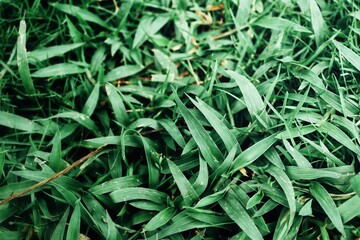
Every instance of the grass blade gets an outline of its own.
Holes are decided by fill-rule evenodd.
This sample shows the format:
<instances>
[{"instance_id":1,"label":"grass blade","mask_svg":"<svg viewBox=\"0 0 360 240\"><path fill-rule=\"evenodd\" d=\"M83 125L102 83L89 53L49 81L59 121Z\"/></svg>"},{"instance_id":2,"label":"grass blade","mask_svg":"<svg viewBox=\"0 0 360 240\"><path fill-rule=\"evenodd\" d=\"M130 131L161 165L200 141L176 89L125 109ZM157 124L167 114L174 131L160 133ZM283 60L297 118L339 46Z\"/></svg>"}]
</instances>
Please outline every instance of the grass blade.
<instances>
[{"instance_id":1,"label":"grass blade","mask_svg":"<svg viewBox=\"0 0 360 240\"><path fill-rule=\"evenodd\" d=\"M143 176L137 175L134 175L130 176L126 176L118 178L113 179L98 185L93 186L95 187L90 188L91 193L97 195L99 195L111 192L125 188L136 187L137 187L145 183L145 178L144 180Z\"/></svg>"},{"instance_id":2,"label":"grass blade","mask_svg":"<svg viewBox=\"0 0 360 240\"><path fill-rule=\"evenodd\" d=\"M76 203L75 207L69 222L69 225L66 237L66 240L78 240L80 235L80 228L81 216L80 207L80 203Z\"/></svg>"},{"instance_id":3,"label":"grass blade","mask_svg":"<svg viewBox=\"0 0 360 240\"><path fill-rule=\"evenodd\" d=\"M209 122L211 125L221 138L225 145L227 150L230 151L233 147L233 146L237 145L237 141L235 137L221 120L216 117L212 112L213 111L209 105L208 105L203 101L199 98L197 98L197 103L193 98L189 97L192 102L201 112Z\"/></svg>"},{"instance_id":4,"label":"grass blade","mask_svg":"<svg viewBox=\"0 0 360 240\"><path fill-rule=\"evenodd\" d=\"M253 145L242 152L239 156L234 159L231 169L231 173L232 173L250 164L256 160L268 150L277 140L274 136L270 136L266 138L257 142Z\"/></svg>"},{"instance_id":5,"label":"grass blade","mask_svg":"<svg viewBox=\"0 0 360 240\"><path fill-rule=\"evenodd\" d=\"M145 231L153 231L159 228L164 225L171 220L174 215L176 214L176 210L173 208L171 207L169 207L161 211L156 215L145 225L144 230Z\"/></svg>"},{"instance_id":6,"label":"grass blade","mask_svg":"<svg viewBox=\"0 0 360 240\"><path fill-rule=\"evenodd\" d=\"M160 203L161 204L166 203L166 199L169 197L164 193L153 189L138 187L134 187L136 188L126 188L114 191L115 192L110 193L110 196L114 203L124 202L128 201L137 200L148 200L156 203Z\"/></svg>"},{"instance_id":7,"label":"grass blade","mask_svg":"<svg viewBox=\"0 0 360 240\"><path fill-rule=\"evenodd\" d=\"M33 77L42 78L49 78L53 77L69 75L74 74L79 74L85 72L85 68L83 68L74 64L68 63L61 63L53 65L40 69L32 74Z\"/></svg>"},{"instance_id":8,"label":"grass blade","mask_svg":"<svg viewBox=\"0 0 360 240\"><path fill-rule=\"evenodd\" d=\"M222 159L222 155L220 151L214 142L204 128L196 118L186 107L179 98L175 92L175 100L178 106L182 116L183 116L196 143L197 143L198 147L204 158L212 169L216 169L220 164L220 160Z\"/></svg>"},{"instance_id":9,"label":"grass blade","mask_svg":"<svg viewBox=\"0 0 360 240\"><path fill-rule=\"evenodd\" d=\"M0 111L0 125L3 126L13 129L18 130L24 131L30 133L44 133L46 132L43 126L40 125L24 117L10 113L6 112Z\"/></svg>"},{"instance_id":10,"label":"grass blade","mask_svg":"<svg viewBox=\"0 0 360 240\"><path fill-rule=\"evenodd\" d=\"M64 239L64 235L66 227L67 219L69 212L70 208L67 208L64 213L57 225L51 237L51 240L62 240Z\"/></svg>"},{"instance_id":11,"label":"grass blade","mask_svg":"<svg viewBox=\"0 0 360 240\"><path fill-rule=\"evenodd\" d=\"M110 25L104 21L97 15L85 9L72 5L68 4L54 3L50 3L50 5L59 10L68 14L82 19L89 22L95 23L105 28L110 28Z\"/></svg>"},{"instance_id":12,"label":"grass blade","mask_svg":"<svg viewBox=\"0 0 360 240\"><path fill-rule=\"evenodd\" d=\"M82 110L82 113L90 117L93 113L98 103L99 96L100 92L100 85L97 83L96 83L84 106Z\"/></svg>"},{"instance_id":13,"label":"grass blade","mask_svg":"<svg viewBox=\"0 0 360 240\"><path fill-rule=\"evenodd\" d=\"M359 71L360 71L360 56L347 47L345 46L341 43L335 40L333 40L333 44L334 43L336 47L343 56Z\"/></svg>"},{"instance_id":14,"label":"grass blade","mask_svg":"<svg viewBox=\"0 0 360 240\"><path fill-rule=\"evenodd\" d=\"M35 95L35 89L30 73L28 62L28 58L26 50L26 24L25 20L21 20L20 22L19 31L19 35L17 45L17 61L20 77L22 81L26 94L30 95Z\"/></svg>"},{"instance_id":15,"label":"grass blade","mask_svg":"<svg viewBox=\"0 0 360 240\"><path fill-rule=\"evenodd\" d=\"M169 119L162 119L158 121L161 126L165 128L165 129L174 140L180 147L184 148L186 144L184 139L179 129L173 121Z\"/></svg>"},{"instance_id":16,"label":"grass blade","mask_svg":"<svg viewBox=\"0 0 360 240\"><path fill-rule=\"evenodd\" d=\"M290 179L289 178L285 172L281 169L275 166L271 166L267 171L270 175L274 177L279 184L283 191L285 195L288 202L290 211L289 226L291 226L295 217L296 207L296 202L294 189Z\"/></svg>"},{"instance_id":17,"label":"grass blade","mask_svg":"<svg viewBox=\"0 0 360 240\"><path fill-rule=\"evenodd\" d=\"M81 42L80 43L68 44L58 45L35 50L33 51L28 52L28 59L30 63L34 63L46 60L55 57L64 55L64 54L80 47L84 45L86 43Z\"/></svg>"},{"instance_id":18,"label":"grass blade","mask_svg":"<svg viewBox=\"0 0 360 240\"><path fill-rule=\"evenodd\" d=\"M343 223L339 212L334 202L329 194L323 186L316 182L311 182L310 187L310 192L330 219L336 228L341 234L345 235L345 232Z\"/></svg>"},{"instance_id":19,"label":"grass blade","mask_svg":"<svg viewBox=\"0 0 360 240\"><path fill-rule=\"evenodd\" d=\"M108 82L105 86L105 89L108 96L114 112L116 120L122 125L127 125L129 118L129 117L126 111L125 106L121 97L116 87L113 85L109 83Z\"/></svg>"},{"instance_id":20,"label":"grass blade","mask_svg":"<svg viewBox=\"0 0 360 240\"><path fill-rule=\"evenodd\" d=\"M196 180L193 185L193 187L199 197L203 192L204 192L207 187L208 183L209 177L208 169L206 161L205 161L201 158L199 159L200 163L200 166L198 176Z\"/></svg>"},{"instance_id":21,"label":"grass blade","mask_svg":"<svg viewBox=\"0 0 360 240\"><path fill-rule=\"evenodd\" d=\"M220 205L231 219L252 239L263 239L263 238L259 230L256 226L253 220L246 211L243 207L236 199L231 192L228 192L225 197L219 200Z\"/></svg>"},{"instance_id":22,"label":"grass blade","mask_svg":"<svg viewBox=\"0 0 360 240\"><path fill-rule=\"evenodd\" d=\"M172 162L173 161L168 160L167 163L168 161L169 168L178 187L186 205L191 206L193 202L199 198L197 193L194 189L193 187L181 171L177 165Z\"/></svg>"},{"instance_id":23,"label":"grass blade","mask_svg":"<svg viewBox=\"0 0 360 240\"><path fill-rule=\"evenodd\" d=\"M296 31L298 32L311 33L311 31L304 27L298 24L286 19L278 17L277 17L266 16L261 18L253 23L254 25L275 30L285 31L290 30Z\"/></svg>"},{"instance_id":24,"label":"grass blade","mask_svg":"<svg viewBox=\"0 0 360 240\"><path fill-rule=\"evenodd\" d=\"M309 5L311 17L311 22L312 26L315 36L316 43L318 47L323 43L327 36L328 30L328 29L324 20L322 16L322 14L315 0L309 0Z\"/></svg>"},{"instance_id":25,"label":"grass blade","mask_svg":"<svg viewBox=\"0 0 360 240\"><path fill-rule=\"evenodd\" d=\"M109 82L122 79L128 77L132 76L139 72L143 69L143 67L136 65L125 65L113 69L108 73L104 76L104 82Z\"/></svg>"},{"instance_id":26,"label":"grass blade","mask_svg":"<svg viewBox=\"0 0 360 240\"><path fill-rule=\"evenodd\" d=\"M265 105L261 98L261 97L258 91L252 83L247 79L243 76L236 72L231 70L227 70L226 72L230 77L234 79L240 90L243 95L246 106L248 110L253 121L257 120L256 119L256 116L260 115L265 109ZM265 115L266 117L266 113L262 113Z\"/></svg>"}]
</instances>

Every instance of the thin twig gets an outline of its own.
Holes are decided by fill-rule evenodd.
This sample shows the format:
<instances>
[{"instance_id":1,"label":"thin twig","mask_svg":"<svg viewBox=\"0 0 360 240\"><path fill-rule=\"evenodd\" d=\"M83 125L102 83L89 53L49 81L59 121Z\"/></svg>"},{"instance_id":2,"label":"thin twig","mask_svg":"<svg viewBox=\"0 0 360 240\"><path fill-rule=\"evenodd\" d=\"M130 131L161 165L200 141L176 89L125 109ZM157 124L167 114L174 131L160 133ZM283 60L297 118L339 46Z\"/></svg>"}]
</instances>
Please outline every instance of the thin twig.
<instances>
[{"instance_id":1,"label":"thin twig","mask_svg":"<svg viewBox=\"0 0 360 240\"><path fill-rule=\"evenodd\" d=\"M106 146L103 146L91 152L85 156L76 161L72 164L66 168L50 177L40 182L39 182L24 190L1 201L0 200L0 205L2 205L22 196L23 195L52 181L56 179L65 174L77 166L81 164L91 157L99 153L104 150Z\"/></svg>"}]
</instances>

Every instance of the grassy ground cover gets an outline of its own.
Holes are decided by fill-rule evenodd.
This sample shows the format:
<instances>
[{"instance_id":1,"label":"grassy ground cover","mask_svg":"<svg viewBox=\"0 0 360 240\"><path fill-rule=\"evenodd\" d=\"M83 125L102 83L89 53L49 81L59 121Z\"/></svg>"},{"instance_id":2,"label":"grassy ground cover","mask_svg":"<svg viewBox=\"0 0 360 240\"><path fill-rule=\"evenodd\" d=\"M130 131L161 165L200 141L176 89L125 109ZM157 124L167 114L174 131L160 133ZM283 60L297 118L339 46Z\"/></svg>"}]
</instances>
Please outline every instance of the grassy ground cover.
<instances>
[{"instance_id":1,"label":"grassy ground cover","mask_svg":"<svg viewBox=\"0 0 360 240\"><path fill-rule=\"evenodd\" d=\"M188 0L66 1L18 1L2 0L0 7L0 239L185 239L360 239L360 233L360 116L360 4L354 0L260 0L192 1Z\"/></svg>"}]
</instances>

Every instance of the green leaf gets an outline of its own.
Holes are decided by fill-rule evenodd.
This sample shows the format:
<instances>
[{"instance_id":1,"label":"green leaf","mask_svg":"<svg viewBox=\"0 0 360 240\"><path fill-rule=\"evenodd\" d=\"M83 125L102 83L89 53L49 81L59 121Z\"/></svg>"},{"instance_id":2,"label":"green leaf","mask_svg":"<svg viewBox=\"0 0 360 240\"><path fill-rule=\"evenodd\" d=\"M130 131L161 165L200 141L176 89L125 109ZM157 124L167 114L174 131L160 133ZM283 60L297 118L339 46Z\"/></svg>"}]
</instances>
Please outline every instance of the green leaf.
<instances>
[{"instance_id":1,"label":"green leaf","mask_svg":"<svg viewBox=\"0 0 360 240\"><path fill-rule=\"evenodd\" d=\"M161 204L166 203L166 199L169 197L164 193L153 189L139 187L136 187L132 188L126 188L114 191L115 192L110 193L110 196L114 203L124 202L128 201L137 200L148 200L156 203L160 203Z\"/></svg>"},{"instance_id":2,"label":"green leaf","mask_svg":"<svg viewBox=\"0 0 360 240\"><path fill-rule=\"evenodd\" d=\"M80 203L76 203L75 207L69 222L69 225L66 237L66 240L78 240L80 235L80 228L81 216L80 207Z\"/></svg>"},{"instance_id":3,"label":"green leaf","mask_svg":"<svg viewBox=\"0 0 360 240\"><path fill-rule=\"evenodd\" d=\"M322 14L315 0L309 0L309 5L311 18L311 22L312 26L315 36L316 43L318 47L321 45L326 38L327 37L328 29L324 20L322 16Z\"/></svg>"},{"instance_id":4,"label":"green leaf","mask_svg":"<svg viewBox=\"0 0 360 240\"><path fill-rule=\"evenodd\" d=\"M338 210L343 220L344 224L347 223L353 219L357 217L360 217L360 208L356 207L353 207L358 205L360 201L360 197L357 195L354 196L343 203L338 207Z\"/></svg>"},{"instance_id":5,"label":"green leaf","mask_svg":"<svg viewBox=\"0 0 360 240\"><path fill-rule=\"evenodd\" d=\"M98 48L97 49L92 57L90 66L90 70L92 74L94 74L98 72L100 68L101 64L102 64L106 57L105 48L104 46L101 46Z\"/></svg>"},{"instance_id":6,"label":"green leaf","mask_svg":"<svg viewBox=\"0 0 360 240\"><path fill-rule=\"evenodd\" d=\"M50 117L49 119L58 118L66 118L71 119L77 122L86 128L96 133L99 131L97 126L94 121L90 119L90 117L84 114L78 112L72 111L74 112L67 112L59 113Z\"/></svg>"},{"instance_id":7,"label":"green leaf","mask_svg":"<svg viewBox=\"0 0 360 240\"><path fill-rule=\"evenodd\" d=\"M289 225L291 226L295 217L296 207L296 202L294 189L290 179L289 178L283 170L275 166L271 166L267 171L272 177L274 177L279 184L283 191L286 197L287 201L289 205L290 212Z\"/></svg>"},{"instance_id":8,"label":"green leaf","mask_svg":"<svg viewBox=\"0 0 360 240\"><path fill-rule=\"evenodd\" d=\"M0 205L0 223L2 223L7 219L14 215L18 210L17 208L12 206L8 204L3 204L5 205Z\"/></svg>"},{"instance_id":9,"label":"green leaf","mask_svg":"<svg viewBox=\"0 0 360 240\"><path fill-rule=\"evenodd\" d=\"M322 169L306 168L294 166L286 166L285 170L288 176L291 180L310 180L322 178L340 178L341 174L326 168Z\"/></svg>"},{"instance_id":10,"label":"green leaf","mask_svg":"<svg viewBox=\"0 0 360 240\"><path fill-rule=\"evenodd\" d=\"M95 23L105 28L110 28L110 25L104 21L97 15L85 9L72 5L68 4L54 3L50 3L50 5L59 10L68 14L79 18L89 22Z\"/></svg>"},{"instance_id":11,"label":"green leaf","mask_svg":"<svg viewBox=\"0 0 360 240\"><path fill-rule=\"evenodd\" d=\"M144 178L143 176L137 175L133 175L131 176L127 176L113 179L103 183L96 185L91 188L90 189L91 193L96 194L94 195L99 195L115 191L121 189L125 188L136 187L141 185L145 183Z\"/></svg>"},{"instance_id":12,"label":"green leaf","mask_svg":"<svg viewBox=\"0 0 360 240\"><path fill-rule=\"evenodd\" d=\"M233 147L233 146L237 145L237 141L235 137L232 133L221 120L217 118L217 116L212 112L214 111L212 108L199 98L197 98L197 103L193 98L189 97L192 102L202 113L209 122L214 129L218 134L224 143L226 147L226 148L229 152Z\"/></svg>"},{"instance_id":13,"label":"green leaf","mask_svg":"<svg viewBox=\"0 0 360 240\"><path fill-rule=\"evenodd\" d=\"M3 126L13 129L17 130L26 131L24 132L33 133L48 134L50 133L46 132L44 127L38 124L33 121L21 116L14 114L6 112L0 111L0 125Z\"/></svg>"},{"instance_id":14,"label":"green leaf","mask_svg":"<svg viewBox=\"0 0 360 240\"><path fill-rule=\"evenodd\" d=\"M68 52L69 52L84 45L86 43L81 42L79 43L69 44L57 45L40 49L37 49L33 51L28 52L28 59L30 63L35 63L39 61L43 61L57 56L61 56Z\"/></svg>"},{"instance_id":15,"label":"green leaf","mask_svg":"<svg viewBox=\"0 0 360 240\"><path fill-rule=\"evenodd\" d=\"M220 164L220 160L222 160L222 155L220 151L213 140L209 135L204 128L196 118L186 107L182 102L177 95L173 89L175 96L175 100L181 113L185 120L194 139L198 146L200 151L207 162L212 169L216 169Z\"/></svg>"},{"instance_id":16,"label":"green leaf","mask_svg":"<svg viewBox=\"0 0 360 240\"><path fill-rule=\"evenodd\" d=\"M312 199L310 199L310 200L306 202L304 206L303 206L299 212L299 215L302 216L313 216L312 207Z\"/></svg>"},{"instance_id":17,"label":"green leaf","mask_svg":"<svg viewBox=\"0 0 360 240\"><path fill-rule=\"evenodd\" d=\"M199 197L203 192L204 192L207 187L208 183L209 176L207 164L202 158L199 159L200 163L200 166L197 179L196 180L193 185L193 187Z\"/></svg>"},{"instance_id":18,"label":"green leaf","mask_svg":"<svg viewBox=\"0 0 360 240\"><path fill-rule=\"evenodd\" d=\"M258 91L254 85L247 79L243 76L236 72L231 70L227 70L226 72L230 77L234 79L240 90L243 95L246 106L248 110L253 121L255 121L257 116L261 114L265 115L266 117L266 112L262 113L265 109L265 105L261 98L261 97Z\"/></svg>"},{"instance_id":19,"label":"green leaf","mask_svg":"<svg viewBox=\"0 0 360 240\"><path fill-rule=\"evenodd\" d=\"M324 122L317 128L322 132L328 134L337 141L355 153L359 155L360 155L360 149L359 145L354 144L352 140L340 129L336 126L328 122Z\"/></svg>"},{"instance_id":20,"label":"green leaf","mask_svg":"<svg viewBox=\"0 0 360 240\"><path fill-rule=\"evenodd\" d=\"M263 239L263 238L259 230L252 219L240 203L235 198L233 193L229 192L228 192L225 197L219 200L220 205L227 214L246 234L248 236L252 239Z\"/></svg>"},{"instance_id":21,"label":"green leaf","mask_svg":"<svg viewBox=\"0 0 360 240\"><path fill-rule=\"evenodd\" d=\"M77 65L69 63L60 63L58 64L50 65L50 66L40 69L32 74L33 77L43 78L47 78L75 74L79 74L85 72L85 68L83 68Z\"/></svg>"},{"instance_id":22,"label":"green leaf","mask_svg":"<svg viewBox=\"0 0 360 240\"><path fill-rule=\"evenodd\" d=\"M339 212L335 204L330 195L323 186L316 182L311 182L310 187L310 192L319 204L336 228L341 234L345 235L345 232L343 223Z\"/></svg>"},{"instance_id":23,"label":"green leaf","mask_svg":"<svg viewBox=\"0 0 360 240\"><path fill-rule=\"evenodd\" d=\"M174 208L170 207L167 208L161 211L156 215L145 225L144 230L147 231L153 231L161 227L171 220L174 215L176 214L176 210Z\"/></svg>"},{"instance_id":24,"label":"green leaf","mask_svg":"<svg viewBox=\"0 0 360 240\"><path fill-rule=\"evenodd\" d=\"M193 187L181 171L177 165L172 162L173 161L168 160L167 163L168 161L169 168L171 172L183 198L185 203L187 206L191 206L193 202L199 198L197 193L194 189Z\"/></svg>"},{"instance_id":25,"label":"green leaf","mask_svg":"<svg viewBox=\"0 0 360 240\"><path fill-rule=\"evenodd\" d=\"M336 47L339 51L345 58L346 59L359 71L360 71L360 56L347 47L345 46L341 43L335 40L333 40L333 44L334 43Z\"/></svg>"},{"instance_id":26,"label":"green leaf","mask_svg":"<svg viewBox=\"0 0 360 240\"><path fill-rule=\"evenodd\" d=\"M129 119L129 117L126 111L125 104L124 106L123 100L120 94L115 86L109 83L106 83L105 88L107 94L110 102L112 106L115 116L116 120L122 125L126 125L128 123Z\"/></svg>"},{"instance_id":27,"label":"green leaf","mask_svg":"<svg viewBox=\"0 0 360 240\"><path fill-rule=\"evenodd\" d=\"M161 126L165 128L165 129L178 145L182 148L184 148L186 144L184 139L179 129L173 121L169 119L160 119L158 121Z\"/></svg>"},{"instance_id":28,"label":"green leaf","mask_svg":"<svg viewBox=\"0 0 360 240\"><path fill-rule=\"evenodd\" d=\"M82 113L90 117L93 113L98 104L99 97L100 91L100 84L98 83L96 83L84 106L82 110Z\"/></svg>"},{"instance_id":29,"label":"green leaf","mask_svg":"<svg viewBox=\"0 0 360 240\"><path fill-rule=\"evenodd\" d=\"M269 136L257 142L248 148L244 151L237 157L235 159L233 162L231 169L231 173L233 173L237 171L242 168L247 166L256 160L268 150L277 140L274 136Z\"/></svg>"},{"instance_id":30,"label":"green leaf","mask_svg":"<svg viewBox=\"0 0 360 240\"><path fill-rule=\"evenodd\" d=\"M284 142L285 147L288 152L292 157L295 161L298 166L304 168L312 168L312 166L311 164L300 152L290 145L290 143L285 139L283 139L283 144Z\"/></svg>"},{"instance_id":31,"label":"green leaf","mask_svg":"<svg viewBox=\"0 0 360 240\"><path fill-rule=\"evenodd\" d=\"M5 162L5 149L4 145L1 145L0 150L0 179L1 179L3 174Z\"/></svg>"},{"instance_id":32,"label":"green leaf","mask_svg":"<svg viewBox=\"0 0 360 240\"><path fill-rule=\"evenodd\" d=\"M143 69L143 67L136 65L125 65L113 69L108 73L104 76L104 82L109 82L122 79L127 77L135 75Z\"/></svg>"},{"instance_id":33,"label":"green leaf","mask_svg":"<svg viewBox=\"0 0 360 240\"><path fill-rule=\"evenodd\" d=\"M352 177L350 181L352 189L355 191L358 196L360 196L360 173L358 173L358 174Z\"/></svg>"},{"instance_id":34,"label":"green leaf","mask_svg":"<svg viewBox=\"0 0 360 240\"><path fill-rule=\"evenodd\" d=\"M17 63L21 80L25 89L25 92L29 95L35 95L35 89L32 78L31 77L28 62L28 58L26 50L26 24L25 20L21 20L20 23L19 30L19 34L17 44Z\"/></svg>"},{"instance_id":35,"label":"green leaf","mask_svg":"<svg viewBox=\"0 0 360 240\"><path fill-rule=\"evenodd\" d=\"M63 240L64 238L64 236L67 220L70 208L68 207L65 211L63 215L57 225L53 233L52 232L51 240Z\"/></svg>"},{"instance_id":36,"label":"green leaf","mask_svg":"<svg viewBox=\"0 0 360 240\"><path fill-rule=\"evenodd\" d=\"M254 25L274 30L285 31L289 30L290 31L294 31L307 33L311 33L311 31L304 27L298 24L286 19L278 17L264 16L258 20L253 23Z\"/></svg>"},{"instance_id":37,"label":"green leaf","mask_svg":"<svg viewBox=\"0 0 360 240\"><path fill-rule=\"evenodd\" d=\"M57 172L61 170L62 157L61 144L61 139L60 132L57 132L54 137L53 140L53 144L50 156L49 157L49 167L51 167L54 172Z\"/></svg>"}]
</instances>

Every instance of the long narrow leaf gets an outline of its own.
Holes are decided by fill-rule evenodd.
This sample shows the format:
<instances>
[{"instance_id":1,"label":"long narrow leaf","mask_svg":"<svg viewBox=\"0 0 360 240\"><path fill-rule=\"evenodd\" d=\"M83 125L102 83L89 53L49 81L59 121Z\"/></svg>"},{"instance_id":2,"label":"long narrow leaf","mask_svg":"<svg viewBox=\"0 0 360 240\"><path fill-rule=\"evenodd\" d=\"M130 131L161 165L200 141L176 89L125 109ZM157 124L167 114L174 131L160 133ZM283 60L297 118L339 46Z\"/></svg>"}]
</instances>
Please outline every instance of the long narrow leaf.
<instances>
[{"instance_id":1,"label":"long narrow leaf","mask_svg":"<svg viewBox=\"0 0 360 240\"><path fill-rule=\"evenodd\" d=\"M338 229L341 234L345 235L345 233L344 226L339 212L334 202L331 198L329 194L323 186L316 182L311 182L310 187L310 192L320 205L321 207L337 229Z\"/></svg>"},{"instance_id":2,"label":"long narrow leaf","mask_svg":"<svg viewBox=\"0 0 360 240\"><path fill-rule=\"evenodd\" d=\"M185 203L187 206L191 206L194 201L198 199L198 195L191 184L190 183L186 178L177 165L172 162L173 161L168 160L167 163L168 161L169 168L180 191Z\"/></svg>"},{"instance_id":3,"label":"long narrow leaf","mask_svg":"<svg viewBox=\"0 0 360 240\"><path fill-rule=\"evenodd\" d=\"M185 120L194 139L198 146L200 151L209 165L212 169L216 169L220 164L220 160L222 160L222 155L220 151L213 140L209 135L204 128L192 113L189 111L176 94L175 95L175 100L178 106L181 113Z\"/></svg>"},{"instance_id":4,"label":"long narrow leaf","mask_svg":"<svg viewBox=\"0 0 360 240\"><path fill-rule=\"evenodd\" d=\"M219 204L233 221L252 239L256 239L260 240L263 239L263 238L259 230L256 226L253 220L246 211L243 207L230 192L223 198L219 200Z\"/></svg>"},{"instance_id":5,"label":"long narrow leaf","mask_svg":"<svg viewBox=\"0 0 360 240\"><path fill-rule=\"evenodd\" d=\"M32 78L31 79L30 72L28 62L28 58L26 50L26 24L25 20L21 20L20 22L19 31L19 35L17 45L17 62L20 76L26 93L30 95L35 95L35 89Z\"/></svg>"}]
</instances>

